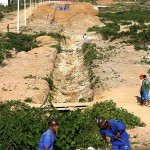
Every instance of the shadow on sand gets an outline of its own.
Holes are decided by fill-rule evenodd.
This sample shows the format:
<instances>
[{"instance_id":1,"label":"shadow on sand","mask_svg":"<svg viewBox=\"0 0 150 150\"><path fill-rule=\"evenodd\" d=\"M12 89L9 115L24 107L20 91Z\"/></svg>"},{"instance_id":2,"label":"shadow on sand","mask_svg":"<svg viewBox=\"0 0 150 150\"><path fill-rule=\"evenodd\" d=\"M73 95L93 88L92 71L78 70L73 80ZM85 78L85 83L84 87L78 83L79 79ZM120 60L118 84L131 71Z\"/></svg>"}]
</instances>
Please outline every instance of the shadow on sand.
<instances>
[{"instance_id":1,"label":"shadow on sand","mask_svg":"<svg viewBox=\"0 0 150 150\"><path fill-rule=\"evenodd\" d=\"M138 104L141 105L141 97L137 96L135 96Z\"/></svg>"}]
</instances>

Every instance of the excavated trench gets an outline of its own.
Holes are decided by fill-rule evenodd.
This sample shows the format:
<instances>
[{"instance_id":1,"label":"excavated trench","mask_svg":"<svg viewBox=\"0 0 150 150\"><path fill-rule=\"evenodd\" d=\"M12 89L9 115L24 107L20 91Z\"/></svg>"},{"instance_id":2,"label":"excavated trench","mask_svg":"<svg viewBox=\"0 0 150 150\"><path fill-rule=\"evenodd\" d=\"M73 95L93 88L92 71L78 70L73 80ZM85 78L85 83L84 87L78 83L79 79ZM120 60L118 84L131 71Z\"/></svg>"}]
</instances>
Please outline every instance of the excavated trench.
<instances>
[{"instance_id":1,"label":"excavated trench","mask_svg":"<svg viewBox=\"0 0 150 150\"><path fill-rule=\"evenodd\" d=\"M62 48L63 48L63 52L59 53L57 56L54 69L52 76L55 89L52 93L53 97L53 102L76 102L80 101L81 98L83 98L88 101L88 99L92 97L93 96L93 92L90 87L90 83L89 79L88 72L86 65L84 61L83 55L81 47L82 47L82 43L76 42L78 43L73 44L69 46L64 45Z\"/></svg>"}]
</instances>

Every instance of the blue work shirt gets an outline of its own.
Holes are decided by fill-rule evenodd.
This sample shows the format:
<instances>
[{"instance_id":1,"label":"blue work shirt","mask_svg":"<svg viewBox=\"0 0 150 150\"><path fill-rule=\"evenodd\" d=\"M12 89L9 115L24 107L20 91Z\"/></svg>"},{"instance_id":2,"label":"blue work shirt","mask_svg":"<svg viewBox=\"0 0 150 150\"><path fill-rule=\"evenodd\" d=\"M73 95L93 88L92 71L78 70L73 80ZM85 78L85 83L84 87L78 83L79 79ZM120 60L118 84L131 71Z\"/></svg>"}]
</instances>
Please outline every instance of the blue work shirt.
<instances>
[{"instance_id":1,"label":"blue work shirt","mask_svg":"<svg viewBox=\"0 0 150 150\"><path fill-rule=\"evenodd\" d=\"M126 127L125 124L119 121L115 120L106 120L110 123L111 127L111 130L107 128L108 129L100 129L100 134L102 135L106 135L110 137L110 142L115 145L124 145L124 144L129 142L129 136L125 130ZM120 135L119 140L115 140L112 138L116 135L117 135L118 132L122 130L124 130L124 132Z\"/></svg>"},{"instance_id":2,"label":"blue work shirt","mask_svg":"<svg viewBox=\"0 0 150 150\"><path fill-rule=\"evenodd\" d=\"M54 144L55 138L55 134L51 132L53 131L50 129L48 129L48 130L44 132L40 139L40 143L38 149L39 150L44 150L45 147L49 147L49 150L54 150L53 146Z\"/></svg>"}]
</instances>

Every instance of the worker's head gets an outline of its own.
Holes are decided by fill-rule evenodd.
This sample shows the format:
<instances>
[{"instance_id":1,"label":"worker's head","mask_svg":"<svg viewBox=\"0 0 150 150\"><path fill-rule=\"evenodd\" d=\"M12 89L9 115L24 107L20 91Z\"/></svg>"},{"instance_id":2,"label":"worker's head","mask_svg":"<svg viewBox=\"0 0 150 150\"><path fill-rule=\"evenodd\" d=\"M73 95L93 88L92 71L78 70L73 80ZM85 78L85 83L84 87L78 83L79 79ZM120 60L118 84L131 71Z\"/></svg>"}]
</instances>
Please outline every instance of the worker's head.
<instances>
[{"instance_id":1,"label":"worker's head","mask_svg":"<svg viewBox=\"0 0 150 150\"><path fill-rule=\"evenodd\" d=\"M100 128L106 129L107 127L107 120L103 117L98 117L96 121L99 128L102 129Z\"/></svg>"},{"instance_id":2,"label":"worker's head","mask_svg":"<svg viewBox=\"0 0 150 150\"><path fill-rule=\"evenodd\" d=\"M148 76L144 75L143 74L143 78L146 78Z\"/></svg>"},{"instance_id":3,"label":"worker's head","mask_svg":"<svg viewBox=\"0 0 150 150\"><path fill-rule=\"evenodd\" d=\"M48 122L48 124L54 134L58 129L59 124L58 121L56 119L50 119Z\"/></svg>"},{"instance_id":4,"label":"worker's head","mask_svg":"<svg viewBox=\"0 0 150 150\"><path fill-rule=\"evenodd\" d=\"M143 79L143 75L144 76L142 73L139 77L141 78L139 79Z\"/></svg>"}]
</instances>

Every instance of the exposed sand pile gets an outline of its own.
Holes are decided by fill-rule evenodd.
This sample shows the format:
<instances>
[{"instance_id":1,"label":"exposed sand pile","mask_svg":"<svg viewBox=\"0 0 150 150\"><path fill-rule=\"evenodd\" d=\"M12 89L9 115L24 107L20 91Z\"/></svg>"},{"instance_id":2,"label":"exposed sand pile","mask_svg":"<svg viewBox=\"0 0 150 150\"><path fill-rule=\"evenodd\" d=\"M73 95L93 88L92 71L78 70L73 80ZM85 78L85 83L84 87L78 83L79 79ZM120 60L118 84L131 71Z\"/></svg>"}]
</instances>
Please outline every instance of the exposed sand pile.
<instances>
[{"instance_id":1,"label":"exposed sand pile","mask_svg":"<svg viewBox=\"0 0 150 150\"><path fill-rule=\"evenodd\" d=\"M94 8L91 4L85 3L79 3L81 4L77 4L71 5L69 6L69 10L67 11L57 11L55 12L55 16L54 21L60 24L64 24L62 25L67 28L74 27L83 28L87 28L93 26L93 23L94 25L96 21L96 24L100 23L98 18L96 17L96 15L98 12L98 11L94 9ZM97 18L98 19L94 19L96 18Z\"/></svg>"}]
</instances>

